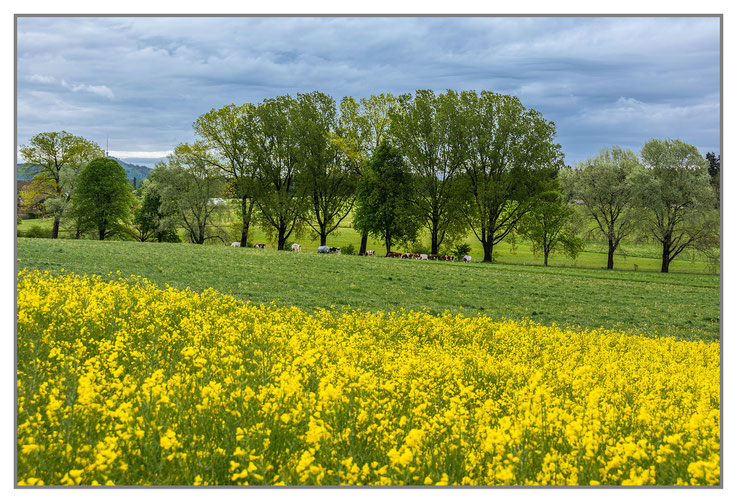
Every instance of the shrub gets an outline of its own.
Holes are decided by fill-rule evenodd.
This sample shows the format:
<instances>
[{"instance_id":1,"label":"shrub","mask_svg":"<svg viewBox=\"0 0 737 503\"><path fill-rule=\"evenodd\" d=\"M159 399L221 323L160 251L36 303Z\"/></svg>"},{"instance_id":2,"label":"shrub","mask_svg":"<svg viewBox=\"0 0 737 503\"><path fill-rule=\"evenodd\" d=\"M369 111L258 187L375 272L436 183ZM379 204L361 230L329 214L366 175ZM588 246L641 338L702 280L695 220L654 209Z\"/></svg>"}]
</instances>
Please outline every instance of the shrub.
<instances>
[{"instance_id":1,"label":"shrub","mask_svg":"<svg viewBox=\"0 0 737 503\"><path fill-rule=\"evenodd\" d=\"M457 245L455 249L451 250L451 254L455 255L456 259L460 259L464 256L469 254L471 250L471 246L467 243L462 243Z\"/></svg>"},{"instance_id":2,"label":"shrub","mask_svg":"<svg viewBox=\"0 0 737 503\"><path fill-rule=\"evenodd\" d=\"M355 253L355 247L353 243L351 243L341 248L341 253L347 255L354 255Z\"/></svg>"},{"instance_id":3,"label":"shrub","mask_svg":"<svg viewBox=\"0 0 737 503\"><path fill-rule=\"evenodd\" d=\"M51 238L51 232L49 229L45 229L38 225L33 225L29 230L24 233L19 233L19 235L23 235L24 237L33 238Z\"/></svg>"}]
</instances>

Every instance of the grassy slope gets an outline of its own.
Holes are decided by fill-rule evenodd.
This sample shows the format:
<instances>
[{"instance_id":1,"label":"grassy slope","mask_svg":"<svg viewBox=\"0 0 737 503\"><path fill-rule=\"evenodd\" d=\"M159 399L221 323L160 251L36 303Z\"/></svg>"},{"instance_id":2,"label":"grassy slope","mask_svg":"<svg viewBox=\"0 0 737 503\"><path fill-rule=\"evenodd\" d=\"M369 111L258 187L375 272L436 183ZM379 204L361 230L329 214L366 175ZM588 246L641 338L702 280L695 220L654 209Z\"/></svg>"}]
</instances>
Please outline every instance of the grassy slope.
<instances>
[{"instance_id":1,"label":"grassy slope","mask_svg":"<svg viewBox=\"0 0 737 503\"><path fill-rule=\"evenodd\" d=\"M594 270L575 268L473 263L465 264L327 255L233 248L225 246L32 239L18 238L18 269L26 267L57 271L62 268L79 273L105 274L118 270L124 275L139 274L157 283L200 290L210 287L256 303L278 302L307 309L346 306L370 310L426 309L436 314L447 310L471 315L481 312L497 318L530 318L538 322L589 327L618 327L641 333L714 340L719 338L719 277L715 275Z\"/></svg>"}]
</instances>

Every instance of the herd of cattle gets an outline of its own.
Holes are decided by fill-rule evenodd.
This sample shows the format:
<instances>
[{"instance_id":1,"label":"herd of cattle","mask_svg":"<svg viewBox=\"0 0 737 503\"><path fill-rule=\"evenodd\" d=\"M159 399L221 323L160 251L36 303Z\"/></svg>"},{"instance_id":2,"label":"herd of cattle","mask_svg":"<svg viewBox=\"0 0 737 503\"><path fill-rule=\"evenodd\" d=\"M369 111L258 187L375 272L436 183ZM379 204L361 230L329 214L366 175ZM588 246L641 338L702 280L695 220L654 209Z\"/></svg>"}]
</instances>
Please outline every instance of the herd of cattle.
<instances>
[{"instance_id":1,"label":"herd of cattle","mask_svg":"<svg viewBox=\"0 0 737 503\"><path fill-rule=\"evenodd\" d=\"M413 253L389 252L384 256L390 258L412 259L421 260L430 260L455 261L455 255L449 255L425 254ZM340 254L340 247L318 246L318 253L323 254ZM301 245L294 243L291 247L291 251L296 252L301 252ZM260 249L265 249L266 245L262 243L256 243L253 248ZM375 256L375 250L367 250L363 256ZM462 259L463 262L471 262L472 257L466 254ZM240 242L233 242L230 247L240 247Z\"/></svg>"}]
</instances>

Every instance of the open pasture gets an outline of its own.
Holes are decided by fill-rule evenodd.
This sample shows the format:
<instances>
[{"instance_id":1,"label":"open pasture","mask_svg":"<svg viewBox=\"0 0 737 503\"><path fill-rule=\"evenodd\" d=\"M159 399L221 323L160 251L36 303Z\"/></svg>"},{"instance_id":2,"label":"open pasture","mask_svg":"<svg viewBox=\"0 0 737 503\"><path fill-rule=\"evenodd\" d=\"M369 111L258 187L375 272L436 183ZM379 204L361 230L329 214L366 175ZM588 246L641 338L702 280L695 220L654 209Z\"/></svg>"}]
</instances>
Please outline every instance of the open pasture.
<instances>
[{"instance_id":1,"label":"open pasture","mask_svg":"<svg viewBox=\"0 0 737 503\"><path fill-rule=\"evenodd\" d=\"M402 309L425 310L432 314L444 313L485 314L495 319L530 319L547 325L616 328L646 335L663 335L689 339L717 340L719 336L719 276L711 274L612 271L577 268L474 263L468 264L336 255L319 255L305 246L300 253L180 244L31 239L18 238L17 267L105 275L116 270L125 275L140 275L161 286L165 284L202 291L209 288L260 304L292 305L307 310L330 307L393 311Z\"/></svg>"}]
</instances>

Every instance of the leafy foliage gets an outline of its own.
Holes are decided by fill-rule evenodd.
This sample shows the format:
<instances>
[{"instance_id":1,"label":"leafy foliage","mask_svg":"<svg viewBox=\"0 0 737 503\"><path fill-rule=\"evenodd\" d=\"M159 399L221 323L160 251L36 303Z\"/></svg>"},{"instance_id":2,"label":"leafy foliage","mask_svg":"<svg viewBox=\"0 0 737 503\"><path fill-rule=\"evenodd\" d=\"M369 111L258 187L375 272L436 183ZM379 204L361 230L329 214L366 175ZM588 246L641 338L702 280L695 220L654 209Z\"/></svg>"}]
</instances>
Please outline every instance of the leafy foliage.
<instances>
[{"instance_id":1,"label":"leafy foliage","mask_svg":"<svg viewBox=\"0 0 737 503\"><path fill-rule=\"evenodd\" d=\"M123 225L128 218L132 201L132 188L127 179L124 169L114 160L106 158L98 158L89 162L79 176L73 200L73 215L79 220L81 231L95 231L99 240L103 240L108 237L121 231Z\"/></svg>"},{"instance_id":2,"label":"leafy foliage","mask_svg":"<svg viewBox=\"0 0 737 503\"><path fill-rule=\"evenodd\" d=\"M388 254L393 244L412 242L417 236L420 224L416 210L409 196L414 189L411 173L404 163L401 153L387 142L383 142L374 154L359 187L358 203L354 216L354 224L356 229L367 232L384 241Z\"/></svg>"}]
</instances>

